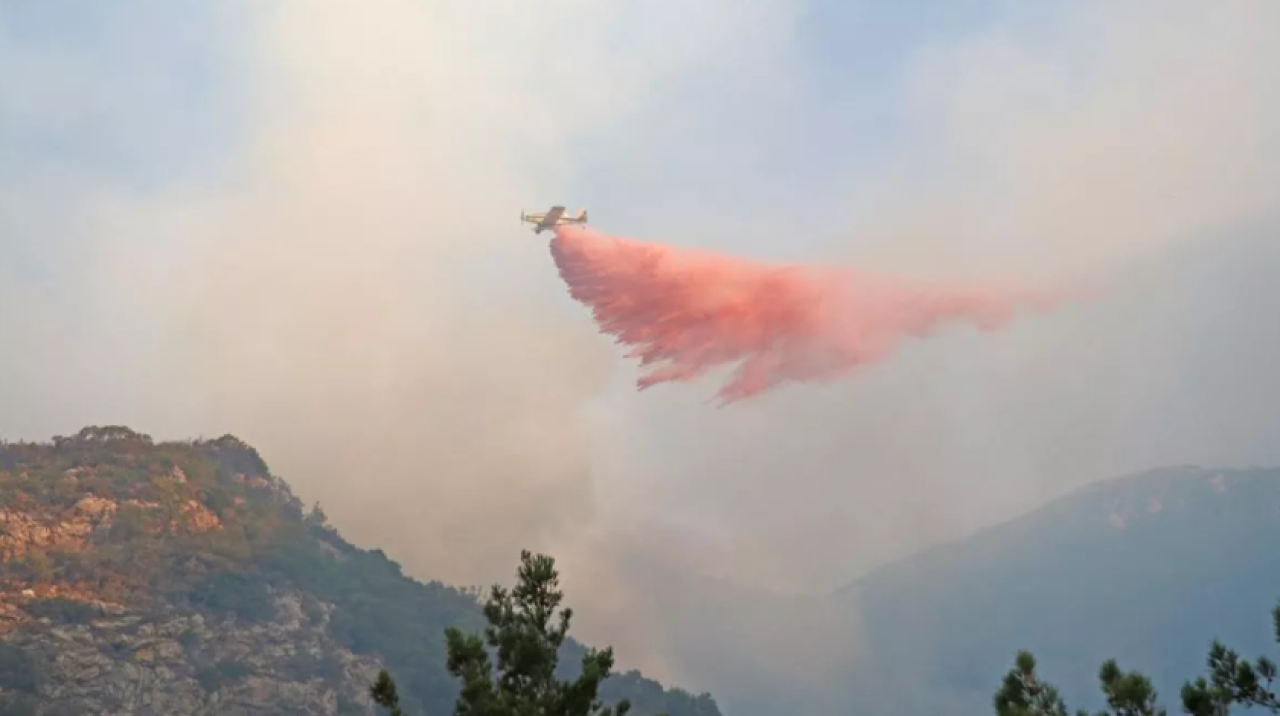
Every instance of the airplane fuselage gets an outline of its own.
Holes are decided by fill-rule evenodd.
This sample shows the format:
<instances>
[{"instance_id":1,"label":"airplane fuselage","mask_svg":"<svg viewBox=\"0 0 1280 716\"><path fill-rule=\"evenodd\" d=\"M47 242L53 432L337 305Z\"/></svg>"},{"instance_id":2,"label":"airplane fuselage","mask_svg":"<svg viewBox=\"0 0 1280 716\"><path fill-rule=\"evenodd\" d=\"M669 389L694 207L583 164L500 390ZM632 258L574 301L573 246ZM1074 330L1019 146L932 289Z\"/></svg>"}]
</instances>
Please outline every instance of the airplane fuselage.
<instances>
[{"instance_id":1,"label":"airplane fuselage","mask_svg":"<svg viewBox=\"0 0 1280 716\"><path fill-rule=\"evenodd\" d=\"M538 234L547 229L553 229L558 226L572 224L585 224L587 220L587 211L583 208L576 217L568 217L564 215L565 210L564 206L554 206L544 214L521 214L522 221L534 224L534 232Z\"/></svg>"}]
</instances>

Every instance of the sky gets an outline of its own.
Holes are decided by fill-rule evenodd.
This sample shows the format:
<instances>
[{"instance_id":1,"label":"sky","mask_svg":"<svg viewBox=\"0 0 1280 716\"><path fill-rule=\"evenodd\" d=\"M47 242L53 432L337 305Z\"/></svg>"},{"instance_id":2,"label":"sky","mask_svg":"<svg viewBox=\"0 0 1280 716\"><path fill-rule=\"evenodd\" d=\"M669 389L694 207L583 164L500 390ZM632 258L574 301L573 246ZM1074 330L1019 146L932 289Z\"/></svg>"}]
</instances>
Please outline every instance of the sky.
<instances>
[{"instance_id":1,"label":"sky","mask_svg":"<svg viewBox=\"0 0 1280 716\"><path fill-rule=\"evenodd\" d=\"M77 3L0 1L0 436L44 439L97 423L123 423L165 439L234 433L260 448L271 466L356 542L383 548L415 575L468 584L507 580L523 546L560 556L585 635L612 643L648 672L711 687L671 615L715 589L822 594L883 562L1017 514L1091 481L1161 464L1278 464L1280 330L1274 327L1280 205L1280 46L1272 41L1280 10L1271 0L960 1L590 1L299 0ZM712 381L634 393L635 370L567 297L543 242L516 223L516 210L587 207L599 231L774 260L820 261L920 276L1090 282L1094 296L995 336L957 330L903 347L894 359L837 384L797 386L724 410L711 409ZM688 575L660 607L646 606L656 576Z\"/></svg>"}]
</instances>

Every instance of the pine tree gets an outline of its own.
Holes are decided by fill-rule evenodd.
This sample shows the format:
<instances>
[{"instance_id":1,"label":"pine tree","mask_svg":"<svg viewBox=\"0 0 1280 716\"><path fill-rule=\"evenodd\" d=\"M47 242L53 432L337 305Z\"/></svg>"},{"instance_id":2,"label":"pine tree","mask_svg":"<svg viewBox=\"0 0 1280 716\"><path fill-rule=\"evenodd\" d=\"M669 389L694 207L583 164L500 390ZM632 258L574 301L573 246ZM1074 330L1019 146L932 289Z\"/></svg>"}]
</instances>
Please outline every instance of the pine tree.
<instances>
[{"instance_id":1,"label":"pine tree","mask_svg":"<svg viewBox=\"0 0 1280 716\"><path fill-rule=\"evenodd\" d=\"M583 658L580 675L574 681L559 681L555 676L559 650L567 635L573 610L559 609L563 598L553 558L522 551L517 585L509 590L495 584L483 609L488 625L483 634L466 634L455 628L445 629L449 672L463 683L454 710L455 716L626 716L631 706L625 699L614 706L605 706L598 697L598 690L613 668L613 649L589 649ZM392 716L402 716L394 682L385 669L369 692L376 703L389 710ZM491 654L497 658L495 670Z\"/></svg>"},{"instance_id":2,"label":"pine tree","mask_svg":"<svg viewBox=\"0 0 1280 716\"><path fill-rule=\"evenodd\" d=\"M405 716L399 705L399 697L395 683L388 671L384 668L380 672L377 680L370 690L370 695L375 703L387 709L390 716Z\"/></svg>"},{"instance_id":3,"label":"pine tree","mask_svg":"<svg viewBox=\"0 0 1280 716\"><path fill-rule=\"evenodd\" d=\"M1199 677L1193 682L1185 682L1181 691L1183 711L1191 716L1228 716L1232 705L1261 708L1274 713L1280 713L1280 699L1272 688L1277 672L1277 664L1265 657L1258 657L1253 663L1241 658L1237 653L1215 640L1207 657L1208 677ZM1014 666L1006 675L992 702L998 716L1067 716L1067 710L1055 687L1039 680L1035 671L1036 660L1028 651L1019 651ZM1136 671L1124 673L1112 659L1101 666L1099 677L1109 708L1096 716L1165 716L1165 710L1157 705L1157 695L1149 678ZM1280 644L1280 603L1272 611L1274 638ZM1089 716L1085 711L1079 711L1076 716Z\"/></svg>"},{"instance_id":4,"label":"pine tree","mask_svg":"<svg viewBox=\"0 0 1280 716\"><path fill-rule=\"evenodd\" d=\"M1273 713L1280 713L1280 699L1272 689L1272 684L1277 675L1277 666L1266 657L1259 657L1252 663L1239 657L1237 653L1214 640L1207 659L1209 671L1208 678L1200 677L1193 683L1184 683L1181 694L1185 712L1194 716L1226 716L1232 704L1264 708ZM1280 604L1272 610L1274 638L1280 643Z\"/></svg>"},{"instance_id":5,"label":"pine tree","mask_svg":"<svg viewBox=\"0 0 1280 716\"><path fill-rule=\"evenodd\" d=\"M1014 666L1006 675L994 698L994 705L997 716L1068 716L1067 708L1056 687L1039 679L1035 670L1036 664L1034 656L1029 651L1019 651ZM1109 710L1100 712L1095 716L1165 716L1166 711L1157 704L1155 690L1147 677L1136 671L1126 672L1120 669L1114 660L1108 660L1101 666L1098 676L1102 691L1107 700ZM1090 716L1085 710L1076 711L1076 716Z\"/></svg>"},{"instance_id":6,"label":"pine tree","mask_svg":"<svg viewBox=\"0 0 1280 716\"><path fill-rule=\"evenodd\" d=\"M993 701L997 716L1067 716L1066 707L1056 688L1050 684L1040 681L1036 673L1036 660L1030 652L1023 650L1016 655L1015 664L1005 676L1001 688L997 691Z\"/></svg>"}]
</instances>

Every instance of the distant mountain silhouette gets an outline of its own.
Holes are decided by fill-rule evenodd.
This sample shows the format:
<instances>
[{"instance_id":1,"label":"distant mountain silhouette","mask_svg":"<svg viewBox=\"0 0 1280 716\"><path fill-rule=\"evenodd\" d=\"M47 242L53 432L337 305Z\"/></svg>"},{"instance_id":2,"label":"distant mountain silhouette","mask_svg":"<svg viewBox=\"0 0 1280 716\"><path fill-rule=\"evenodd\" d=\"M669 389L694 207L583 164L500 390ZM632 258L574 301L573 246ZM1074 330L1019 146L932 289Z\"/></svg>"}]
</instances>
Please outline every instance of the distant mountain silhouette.
<instances>
[{"instance_id":1,"label":"distant mountain silhouette","mask_svg":"<svg viewBox=\"0 0 1280 716\"><path fill-rule=\"evenodd\" d=\"M1251 655L1269 653L1272 642L1270 611L1280 594L1280 469L1226 470L1182 467L1162 469L1095 484L1017 519L876 570L836 593L835 598L860 615L863 660L841 700L850 713L912 716L991 713L990 698L1018 648L1031 649L1039 659L1042 676L1059 685L1073 708L1102 706L1096 683L1097 666L1108 657L1153 676L1164 704L1176 712L1181 682L1202 673L1208 644L1217 637Z\"/></svg>"}]
</instances>

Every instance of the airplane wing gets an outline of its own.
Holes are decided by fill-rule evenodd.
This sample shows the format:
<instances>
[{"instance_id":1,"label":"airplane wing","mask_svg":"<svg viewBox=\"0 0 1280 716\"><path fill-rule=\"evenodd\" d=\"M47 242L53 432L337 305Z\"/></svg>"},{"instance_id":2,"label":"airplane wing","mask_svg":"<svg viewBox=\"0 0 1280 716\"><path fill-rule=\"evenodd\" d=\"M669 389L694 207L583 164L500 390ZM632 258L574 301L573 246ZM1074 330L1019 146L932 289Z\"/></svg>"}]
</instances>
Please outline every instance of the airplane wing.
<instances>
[{"instance_id":1,"label":"airplane wing","mask_svg":"<svg viewBox=\"0 0 1280 716\"><path fill-rule=\"evenodd\" d=\"M553 225L560 220L564 212L564 206L554 206L543 218L543 223L549 225Z\"/></svg>"}]
</instances>

